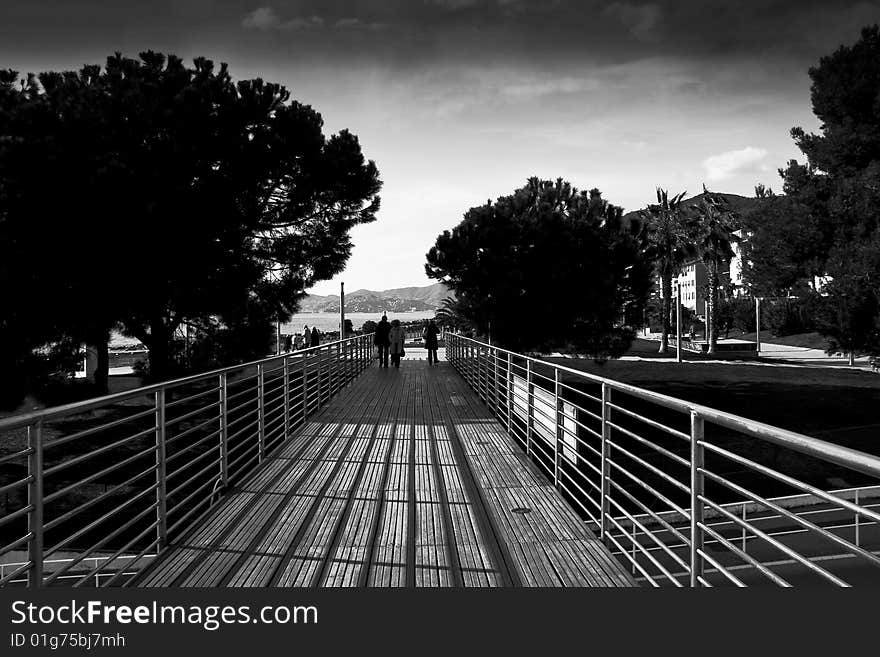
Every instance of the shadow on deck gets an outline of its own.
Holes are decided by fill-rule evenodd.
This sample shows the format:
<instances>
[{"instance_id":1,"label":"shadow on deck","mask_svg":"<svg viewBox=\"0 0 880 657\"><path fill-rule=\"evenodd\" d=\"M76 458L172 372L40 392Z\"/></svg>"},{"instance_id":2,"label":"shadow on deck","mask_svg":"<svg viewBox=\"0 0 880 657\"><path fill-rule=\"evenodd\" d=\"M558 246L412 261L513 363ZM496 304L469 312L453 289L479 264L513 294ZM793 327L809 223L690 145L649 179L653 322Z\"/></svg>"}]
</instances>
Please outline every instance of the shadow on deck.
<instances>
[{"instance_id":1,"label":"shadow on deck","mask_svg":"<svg viewBox=\"0 0 880 657\"><path fill-rule=\"evenodd\" d=\"M405 361L400 370L370 368L294 434L241 485L231 489L187 535L172 544L139 579L140 586L372 586L383 587L502 586L631 586L636 583L569 507L446 362L432 368L423 361Z\"/></svg>"}]
</instances>

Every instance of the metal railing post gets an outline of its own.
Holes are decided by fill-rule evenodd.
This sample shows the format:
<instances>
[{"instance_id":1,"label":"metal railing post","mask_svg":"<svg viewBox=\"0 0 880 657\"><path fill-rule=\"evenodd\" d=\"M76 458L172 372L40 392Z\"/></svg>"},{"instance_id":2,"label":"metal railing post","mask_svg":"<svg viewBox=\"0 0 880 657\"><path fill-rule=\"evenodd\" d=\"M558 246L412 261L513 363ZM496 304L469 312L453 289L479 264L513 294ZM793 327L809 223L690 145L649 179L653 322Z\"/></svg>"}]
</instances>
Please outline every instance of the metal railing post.
<instances>
[{"instance_id":1,"label":"metal railing post","mask_svg":"<svg viewBox=\"0 0 880 657\"><path fill-rule=\"evenodd\" d=\"M854 531L855 545L860 548L860 514L855 512L854 525ZM859 490L857 489L855 490L854 501L855 505L859 506Z\"/></svg>"},{"instance_id":2,"label":"metal railing post","mask_svg":"<svg viewBox=\"0 0 880 657\"><path fill-rule=\"evenodd\" d=\"M290 378L289 357L285 355L283 362L283 368L282 372L283 380L283 396L284 394L283 408L284 418L283 422L285 439L289 438L290 430Z\"/></svg>"},{"instance_id":3,"label":"metal railing post","mask_svg":"<svg viewBox=\"0 0 880 657\"><path fill-rule=\"evenodd\" d=\"M704 491L704 476L700 471L704 465L704 449L701 443L704 439L704 419L695 411L691 411L690 488L691 492L690 513L690 587L702 586L700 580L703 575L704 561L700 552L702 551L704 534L702 529L704 506L700 499Z\"/></svg>"},{"instance_id":4,"label":"metal railing post","mask_svg":"<svg viewBox=\"0 0 880 657\"><path fill-rule=\"evenodd\" d=\"M227 372L222 372L219 377L220 399L220 467L221 481L223 488L228 485L229 474L228 469L228 420L227 381Z\"/></svg>"},{"instance_id":5,"label":"metal railing post","mask_svg":"<svg viewBox=\"0 0 880 657\"><path fill-rule=\"evenodd\" d=\"M28 580L28 587L43 587L43 547L44 539L43 516L43 468L42 419L37 422L28 426L27 431L28 447L30 451L28 462L29 475L30 481L27 488L28 504L31 508L28 514L28 531L31 536L28 546L28 557L31 564Z\"/></svg>"},{"instance_id":6,"label":"metal railing post","mask_svg":"<svg viewBox=\"0 0 880 657\"><path fill-rule=\"evenodd\" d=\"M611 414L611 388L603 381L601 393L601 432L602 438L600 455L601 453L600 523L601 538L607 542L610 529L609 521L610 511L610 442L611 428L610 424Z\"/></svg>"},{"instance_id":7,"label":"metal railing post","mask_svg":"<svg viewBox=\"0 0 880 657\"><path fill-rule=\"evenodd\" d=\"M531 361L527 359L527 411L526 434L526 452L527 456L531 457L531 443L534 426L534 386L532 378L532 370Z\"/></svg>"},{"instance_id":8,"label":"metal railing post","mask_svg":"<svg viewBox=\"0 0 880 657\"><path fill-rule=\"evenodd\" d=\"M303 414L303 424L305 423L305 419L308 414L308 361L310 356L310 352L303 352L302 359L302 392L303 400L302 398Z\"/></svg>"},{"instance_id":9,"label":"metal railing post","mask_svg":"<svg viewBox=\"0 0 880 657\"><path fill-rule=\"evenodd\" d=\"M165 408L166 396L164 388L155 392L155 430L156 452L156 503L157 537L157 551L167 546L167 502L166 479L166 417Z\"/></svg>"},{"instance_id":10,"label":"metal railing post","mask_svg":"<svg viewBox=\"0 0 880 657\"><path fill-rule=\"evenodd\" d=\"M258 463L263 462L265 451L265 394L264 396L265 385L264 368L262 364L257 364L257 382L258 404Z\"/></svg>"},{"instance_id":11,"label":"metal railing post","mask_svg":"<svg viewBox=\"0 0 880 657\"><path fill-rule=\"evenodd\" d=\"M323 349L319 347L316 353L318 358L317 377L317 401L319 410L322 404L322 381L323 357Z\"/></svg>"},{"instance_id":12,"label":"metal railing post","mask_svg":"<svg viewBox=\"0 0 880 657\"><path fill-rule=\"evenodd\" d=\"M498 413L499 403L499 399L498 380L499 376L498 359L498 351L495 347L492 352L493 354L494 375L493 386L493 407L496 414Z\"/></svg>"},{"instance_id":13,"label":"metal railing post","mask_svg":"<svg viewBox=\"0 0 880 657\"><path fill-rule=\"evenodd\" d=\"M506 390L505 394L507 403L507 431L510 435L512 427L512 406L513 402L512 397L513 380L512 367L512 356L509 352L507 355L507 370L505 390Z\"/></svg>"},{"instance_id":14,"label":"metal railing post","mask_svg":"<svg viewBox=\"0 0 880 657\"><path fill-rule=\"evenodd\" d=\"M554 460L554 485L558 488L560 484L559 477L561 462L561 458L563 425L564 421L560 397L560 379L559 370L554 367L554 389L555 411L555 437Z\"/></svg>"}]
</instances>

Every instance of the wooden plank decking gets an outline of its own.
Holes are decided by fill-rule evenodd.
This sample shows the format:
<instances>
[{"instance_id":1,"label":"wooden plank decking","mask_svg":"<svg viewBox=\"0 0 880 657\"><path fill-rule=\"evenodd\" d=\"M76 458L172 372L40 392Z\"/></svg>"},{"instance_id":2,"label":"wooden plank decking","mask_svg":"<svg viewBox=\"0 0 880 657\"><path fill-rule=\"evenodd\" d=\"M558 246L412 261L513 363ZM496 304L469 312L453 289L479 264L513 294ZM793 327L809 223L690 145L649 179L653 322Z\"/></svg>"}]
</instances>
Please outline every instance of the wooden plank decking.
<instances>
[{"instance_id":1,"label":"wooden plank decking","mask_svg":"<svg viewBox=\"0 0 880 657\"><path fill-rule=\"evenodd\" d=\"M425 361L404 361L401 370L370 368L305 425L245 483L224 496L201 523L170 549L139 579L140 586L376 586L380 587L511 586L632 586L635 582L580 520L447 363L430 368ZM511 509L531 509L526 514Z\"/></svg>"}]
</instances>

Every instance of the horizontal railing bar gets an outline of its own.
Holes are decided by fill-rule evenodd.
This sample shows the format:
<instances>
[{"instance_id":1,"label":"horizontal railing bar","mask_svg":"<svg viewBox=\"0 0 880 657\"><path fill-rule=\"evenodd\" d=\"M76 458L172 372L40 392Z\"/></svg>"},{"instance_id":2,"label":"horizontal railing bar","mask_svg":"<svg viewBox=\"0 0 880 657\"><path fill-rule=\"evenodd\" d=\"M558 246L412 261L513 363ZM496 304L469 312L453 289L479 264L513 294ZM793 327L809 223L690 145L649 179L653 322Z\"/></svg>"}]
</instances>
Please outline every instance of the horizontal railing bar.
<instances>
[{"instance_id":1,"label":"horizontal railing bar","mask_svg":"<svg viewBox=\"0 0 880 657\"><path fill-rule=\"evenodd\" d=\"M115 562L122 554L128 550L136 543L141 540L149 533L154 532L159 523L158 519L150 525L143 529L140 533L119 549L112 555L106 559L102 559L100 565L95 560L95 567L90 571L84 575L76 582L72 586L76 588L95 577L110 575L101 572L111 563ZM121 567L117 573L101 586L108 587L121 575L129 568L133 568L140 560L151 548L156 547L156 542L155 540L150 543L133 559L127 559L128 562Z\"/></svg>"},{"instance_id":2,"label":"horizontal railing bar","mask_svg":"<svg viewBox=\"0 0 880 657\"><path fill-rule=\"evenodd\" d=\"M241 415L234 420L228 421L227 425L227 429L252 416L259 413L259 407L252 409Z\"/></svg>"},{"instance_id":3,"label":"horizontal railing bar","mask_svg":"<svg viewBox=\"0 0 880 657\"><path fill-rule=\"evenodd\" d=\"M688 460L664 448L613 422L608 420L607 425L653 450L654 452L664 456L676 463L686 468L690 468L690 464Z\"/></svg>"},{"instance_id":4,"label":"horizontal railing bar","mask_svg":"<svg viewBox=\"0 0 880 657\"><path fill-rule=\"evenodd\" d=\"M657 514L653 512L643 503L623 487L616 481L610 480L608 485L613 486L633 503L641 508L651 517L662 525L668 532L682 541L681 547L689 548L691 543L687 537L664 520ZM647 528L641 523L636 521L636 517L630 514L625 514L629 521L635 523L647 533L651 535L653 540L660 541L660 539L653 536L661 532L648 532ZM688 568L687 564L682 561L682 567ZM614 503L620 509L620 504ZM669 546L671 548L676 546Z\"/></svg>"},{"instance_id":5,"label":"horizontal railing bar","mask_svg":"<svg viewBox=\"0 0 880 657\"><path fill-rule=\"evenodd\" d=\"M96 543L79 555L71 560L70 564L60 569L44 579L44 583L48 584L70 570L84 560L90 558L90 555L108 541L114 538L149 513L155 513L155 509L151 506L143 510ZM150 528L156 527L157 522L154 522Z\"/></svg>"},{"instance_id":6,"label":"horizontal railing bar","mask_svg":"<svg viewBox=\"0 0 880 657\"><path fill-rule=\"evenodd\" d=\"M615 544L620 550L622 554L631 564L634 568L638 569L654 588L659 587L652 576L648 574L637 560L629 556L629 551L624 548L617 540L612 533L608 532L605 537Z\"/></svg>"},{"instance_id":7,"label":"horizontal railing bar","mask_svg":"<svg viewBox=\"0 0 880 657\"><path fill-rule=\"evenodd\" d=\"M0 486L0 494L2 494L19 487L22 487L28 485L34 479L33 475L28 475L23 479L19 480Z\"/></svg>"},{"instance_id":8,"label":"horizontal railing bar","mask_svg":"<svg viewBox=\"0 0 880 657\"><path fill-rule=\"evenodd\" d=\"M660 564L642 544L625 533L623 529L613 516L607 516L622 532L621 537L626 536L631 539L631 544L639 549L655 566L664 575L677 587L683 586L667 569ZM659 547L665 547L626 512L624 508L612 497L609 497L608 501L619 509L633 523L637 525L645 532L647 537L652 539ZM670 551L666 550L670 557L684 567L684 562L676 555Z\"/></svg>"},{"instance_id":9,"label":"horizontal railing bar","mask_svg":"<svg viewBox=\"0 0 880 657\"><path fill-rule=\"evenodd\" d=\"M201 446L206 442L217 438L222 432L222 430L217 430L202 438L197 442L190 445L166 457L166 468L182 456ZM219 440L214 446L207 449L201 454L185 463L173 471L168 473L166 477L168 481L175 475L189 467L203 458L218 449L219 445Z\"/></svg>"},{"instance_id":10,"label":"horizontal railing bar","mask_svg":"<svg viewBox=\"0 0 880 657\"><path fill-rule=\"evenodd\" d=\"M670 484L674 486L686 494L690 494L690 487L682 483L655 466L649 463L612 440L607 440L607 444L612 447L617 451L622 453L630 459L661 478Z\"/></svg>"},{"instance_id":11,"label":"horizontal railing bar","mask_svg":"<svg viewBox=\"0 0 880 657\"><path fill-rule=\"evenodd\" d=\"M566 477L578 490L582 495L598 509L601 510L601 504L594 499L591 494L590 494L580 486L566 469L562 468L560 470L560 476ZM589 479L585 477L583 479L598 492L601 492L601 488Z\"/></svg>"},{"instance_id":12,"label":"horizontal railing bar","mask_svg":"<svg viewBox=\"0 0 880 657\"><path fill-rule=\"evenodd\" d=\"M752 420L652 391L564 366L526 356L497 347L493 347L462 336L455 336L460 340L496 350L500 353L508 354L541 365L555 368L559 371L597 383L604 383L612 389L682 413L695 413L706 421L756 437L771 443L826 460L880 479L880 458L869 454Z\"/></svg>"},{"instance_id":13,"label":"horizontal railing bar","mask_svg":"<svg viewBox=\"0 0 880 657\"><path fill-rule=\"evenodd\" d=\"M587 516L589 520L583 522L591 522L598 525L599 523L598 519L587 509L576 495L566 487L565 482L560 478L559 482L560 490L564 491L571 497L571 501L575 503L580 510Z\"/></svg>"},{"instance_id":14,"label":"horizontal railing bar","mask_svg":"<svg viewBox=\"0 0 880 657\"><path fill-rule=\"evenodd\" d=\"M158 449L155 445L145 450L137 453L128 457L122 461L115 463L76 482L68 485L45 496L44 500L44 504L48 504L79 487L91 482L114 471L150 454L154 453ZM122 486L128 485L140 475L136 475L118 485ZM46 529L50 529L50 523L46 523Z\"/></svg>"},{"instance_id":15,"label":"horizontal railing bar","mask_svg":"<svg viewBox=\"0 0 880 657\"><path fill-rule=\"evenodd\" d=\"M154 433L155 427L150 428L114 442L85 454L75 457L44 470L43 477L49 476L73 466L110 451L125 444Z\"/></svg>"},{"instance_id":16,"label":"horizontal railing bar","mask_svg":"<svg viewBox=\"0 0 880 657\"><path fill-rule=\"evenodd\" d=\"M205 428L219 423L219 417L215 415L206 420L181 432L166 439L165 444L167 450L167 447L175 444L184 438ZM215 435L221 431L220 429L213 431L211 435Z\"/></svg>"},{"instance_id":17,"label":"horizontal railing bar","mask_svg":"<svg viewBox=\"0 0 880 657\"><path fill-rule=\"evenodd\" d=\"M15 577L23 572L30 570L33 566L33 562L28 561L12 572L3 576L0 580L0 586L3 586L7 583L15 579Z\"/></svg>"},{"instance_id":18,"label":"horizontal railing bar","mask_svg":"<svg viewBox=\"0 0 880 657\"><path fill-rule=\"evenodd\" d=\"M0 458L0 466L6 463L20 458L29 456L34 451L30 448L28 448L23 450L5 455Z\"/></svg>"},{"instance_id":19,"label":"horizontal railing bar","mask_svg":"<svg viewBox=\"0 0 880 657\"><path fill-rule=\"evenodd\" d=\"M155 411L152 407L147 410L106 423L97 427L93 427L70 435L61 437L47 442L43 445L44 450L54 448L78 439L142 418L153 415Z\"/></svg>"},{"instance_id":20,"label":"horizontal railing bar","mask_svg":"<svg viewBox=\"0 0 880 657\"><path fill-rule=\"evenodd\" d=\"M636 476L628 472L627 470L610 458L607 458L607 463L618 470L625 476L646 490L655 497L666 504L674 510L686 518L690 518L689 513L662 494Z\"/></svg>"},{"instance_id":21,"label":"horizontal railing bar","mask_svg":"<svg viewBox=\"0 0 880 657\"><path fill-rule=\"evenodd\" d=\"M227 394L227 403L245 395L249 395L253 398L235 408L239 408L243 406L252 401L258 401L258 393L255 387L249 387L233 394ZM232 413L232 410L228 411Z\"/></svg>"},{"instance_id":22,"label":"horizontal railing bar","mask_svg":"<svg viewBox=\"0 0 880 657\"><path fill-rule=\"evenodd\" d=\"M0 517L0 527L23 515L30 513L34 508L33 504L29 504L25 506L4 516Z\"/></svg>"},{"instance_id":23,"label":"horizontal railing bar","mask_svg":"<svg viewBox=\"0 0 880 657\"><path fill-rule=\"evenodd\" d=\"M50 556L63 549L66 544L79 538L130 506L144 497L155 493L157 485L153 484L111 510L99 518L91 522L58 542L52 547L48 549L44 552L44 558ZM155 505L150 505L147 509L155 509Z\"/></svg>"},{"instance_id":24,"label":"horizontal railing bar","mask_svg":"<svg viewBox=\"0 0 880 657\"><path fill-rule=\"evenodd\" d=\"M44 530L48 531L91 507L110 496L119 490L129 485L133 482L156 471L158 465L153 465L151 468L138 474L127 481L119 484L110 489L105 491L99 496L88 501L45 524Z\"/></svg>"},{"instance_id":25,"label":"horizontal railing bar","mask_svg":"<svg viewBox=\"0 0 880 657\"><path fill-rule=\"evenodd\" d=\"M719 475L701 468L702 474L731 490L769 508L810 531L813 535L817 534L834 543L846 550L867 560L875 566L880 567L880 559L859 547L850 543L844 539L831 533L803 518L786 510L779 506Z\"/></svg>"},{"instance_id":26,"label":"horizontal railing bar","mask_svg":"<svg viewBox=\"0 0 880 657\"><path fill-rule=\"evenodd\" d=\"M731 582L739 588L744 588L746 585L732 574L717 561L712 555L707 553L703 549L698 549L697 552L699 556L711 565L715 567L715 572L719 572ZM711 585L708 579L707 580L704 575L697 578L705 587L710 587Z\"/></svg>"},{"instance_id":27,"label":"horizontal railing bar","mask_svg":"<svg viewBox=\"0 0 880 657\"><path fill-rule=\"evenodd\" d=\"M744 561L749 563L777 585L784 587L791 587L791 584L768 568L755 558L740 549L729 540L722 535L703 523L700 523L701 528L711 536L718 542L722 544ZM715 566L718 571L723 573L730 577L733 577L727 570L727 568L716 563Z\"/></svg>"},{"instance_id":28,"label":"horizontal railing bar","mask_svg":"<svg viewBox=\"0 0 880 657\"><path fill-rule=\"evenodd\" d=\"M766 466L759 464L725 449L709 443L704 443L704 448L737 463L748 467L776 480L820 498L839 507L862 515L880 523L880 513L876 513L846 500L830 494L822 490L786 475Z\"/></svg>"},{"instance_id":29,"label":"horizontal railing bar","mask_svg":"<svg viewBox=\"0 0 880 657\"><path fill-rule=\"evenodd\" d=\"M580 389L567 384L562 380L560 380L560 387L571 391L581 396L591 400L598 404L601 404L601 398L592 395Z\"/></svg>"},{"instance_id":30,"label":"horizontal railing bar","mask_svg":"<svg viewBox=\"0 0 880 657\"><path fill-rule=\"evenodd\" d=\"M206 482L202 484L175 506L168 510L169 517L180 509L184 505L188 503L192 498L201 493L209 486L214 486L219 477ZM170 536L175 530L203 505L210 502L210 495L200 501L191 509L167 529Z\"/></svg>"},{"instance_id":31,"label":"horizontal railing bar","mask_svg":"<svg viewBox=\"0 0 880 657\"><path fill-rule=\"evenodd\" d=\"M262 364L271 363L291 356L288 354L281 354L230 367L223 368L178 379L154 384L89 400L73 403L0 419L0 432L2 432L35 423L40 420L47 421L61 416L81 413L117 402L139 397L163 390L179 387L186 384L208 379L224 373L229 374ZM329 343L328 345L354 341L359 338L349 338ZM303 351L309 352L319 348L313 347Z\"/></svg>"},{"instance_id":32,"label":"horizontal railing bar","mask_svg":"<svg viewBox=\"0 0 880 657\"><path fill-rule=\"evenodd\" d=\"M220 387L215 385L204 391L179 399L168 402L165 405L166 410L176 407L183 404L205 396L219 394Z\"/></svg>"},{"instance_id":33,"label":"horizontal railing bar","mask_svg":"<svg viewBox=\"0 0 880 657\"><path fill-rule=\"evenodd\" d=\"M200 415L208 411L213 411L220 405L220 401L217 400L183 415L166 420L165 425L167 430L167 428L196 416Z\"/></svg>"},{"instance_id":34,"label":"horizontal railing bar","mask_svg":"<svg viewBox=\"0 0 880 657\"><path fill-rule=\"evenodd\" d=\"M22 544L30 541L33 536L33 532L29 532L23 536L0 548L0 557L10 552ZM3 563L2 566L7 567L14 565L9 563Z\"/></svg>"},{"instance_id":35,"label":"horizontal railing bar","mask_svg":"<svg viewBox=\"0 0 880 657\"><path fill-rule=\"evenodd\" d=\"M230 460L229 465L230 471L234 470L234 468L246 458L251 458L256 459L259 454L259 445L255 443L248 446L251 448L245 450L234 460Z\"/></svg>"},{"instance_id":36,"label":"horizontal railing bar","mask_svg":"<svg viewBox=\"0 0 880 657\"><path fill-rule=\"evenodd\" d=\"M823 569L814 564L808 559L782 543L776 540L759 529L740 519L712 501L701 495L698 497L702 502L712 507L718 512L728 517L741 527L752 533L821 577L839 586L848 587L849 584Z\"/></svg>"},{"instance_id":37,"label":"horizontal railing bar","mask_svg":"<svg viewBox=\"0 0 880 657\"><path fill-rule=\"evenodd\" d=\"M607 405L613 409L641 422L675 437L679 438L690 443L690 435L663 424L640 415L630 410L615 404L609 401Z\"/></svg>"},{"instance_id":38,"label":"horizontal railing bar","mask_svg":"<svg viewBox=\"0 0 880 657\"><path fill-rule=\"evenodd\" d=\"M219 469L219 461L211 461L203 468L192 475L182 483L178 484L176 488L167 492L167 497L171 498L193 483L199 478L208 473L213 469ZM212 482L220 476L218 471L217 477L213 477ZM184 469L180 469L176 472L184 472ZM212 452L206 452L206 454L210 454Z\"/></svg>"}]
</instances>

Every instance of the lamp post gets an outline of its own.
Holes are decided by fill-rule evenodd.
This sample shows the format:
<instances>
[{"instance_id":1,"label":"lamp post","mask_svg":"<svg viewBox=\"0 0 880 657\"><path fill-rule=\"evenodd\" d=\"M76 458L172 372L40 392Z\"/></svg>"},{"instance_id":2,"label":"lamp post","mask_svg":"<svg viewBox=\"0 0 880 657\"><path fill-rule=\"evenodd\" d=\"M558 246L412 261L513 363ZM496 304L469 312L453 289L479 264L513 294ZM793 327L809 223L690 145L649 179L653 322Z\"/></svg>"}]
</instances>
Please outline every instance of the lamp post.
<instances>
[{"instance_id":1,"label":"lamp post","mask_svg":"<svg viewBox=\"0 0 880 657\"><path fill-rule=\"evenodd\" d=\"M756 306L756 355L759 356L761 348L761 340L760 333L761 327L760 304L761 298L756 296L755 298Z\"/></svg>"},{"instance_id":2,"label":"lamp post","mask_svg":"<svg viewBox=\"0 0 880 657\"><path fill-rule=\"evenodd\" d=\"M345 301L344 286L344 282L340 282L340 287L340 339L345 339Z\"/></svg>"}]
</instances>

